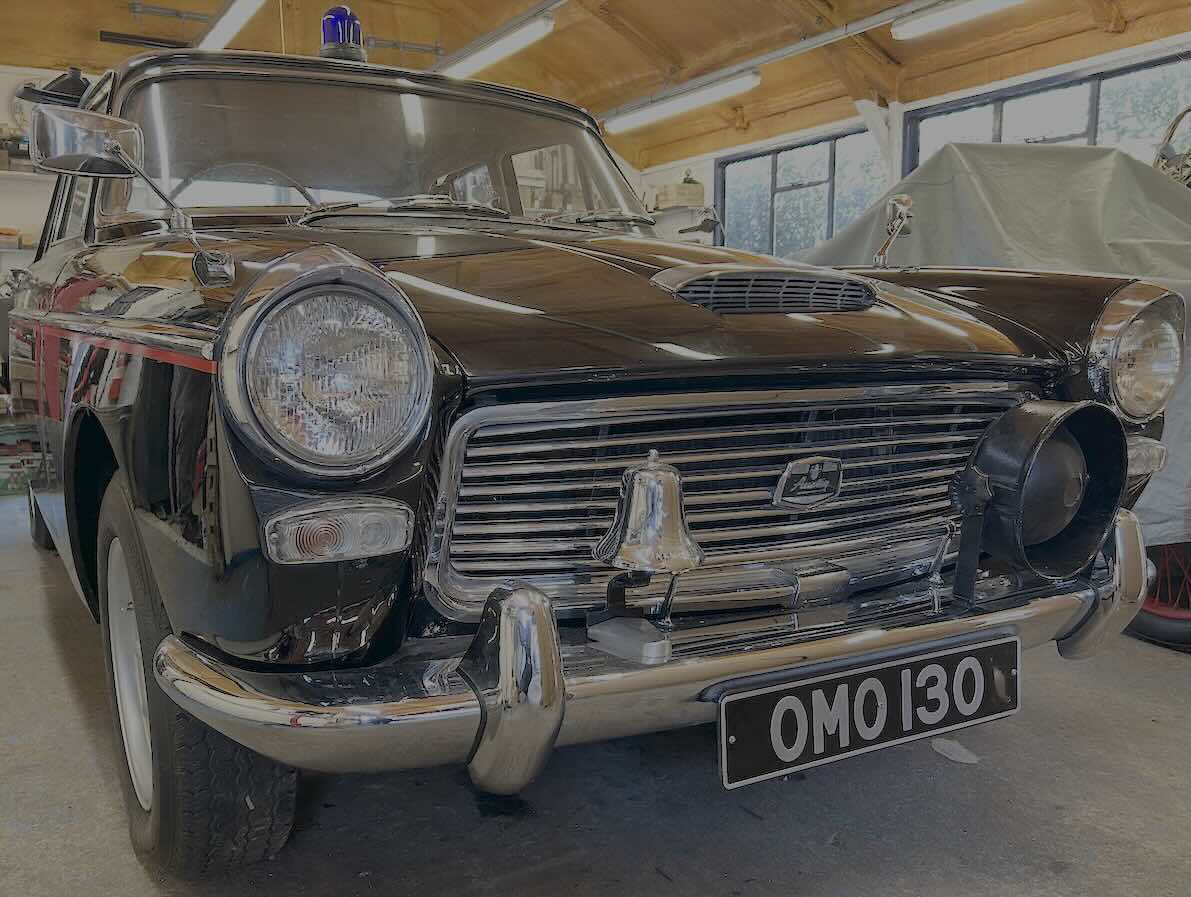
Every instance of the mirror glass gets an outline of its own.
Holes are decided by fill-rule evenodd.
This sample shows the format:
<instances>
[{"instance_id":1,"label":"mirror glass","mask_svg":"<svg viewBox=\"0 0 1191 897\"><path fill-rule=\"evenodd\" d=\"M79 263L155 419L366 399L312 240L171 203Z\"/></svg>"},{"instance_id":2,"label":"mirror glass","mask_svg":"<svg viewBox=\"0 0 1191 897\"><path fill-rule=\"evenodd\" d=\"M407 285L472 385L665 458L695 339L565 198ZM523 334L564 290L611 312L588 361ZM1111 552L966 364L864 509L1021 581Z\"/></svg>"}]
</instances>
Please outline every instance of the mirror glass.
<instances>
[{"instance_id":1,"label":"mirror glass","mask_svg":"<svg viewBox=\"0 0 1191 897\"><path fill-rule=\"evenodd\" d=\"M132 122L94 112L49 105L34 106L30 124L30 156L35 165L42 170L62 174L75 174L103 178L132 178L133 171L109 151L109 145L115 141L137 165L143 164L144 142L140 128Z\"/></svg>"}]
</instances>

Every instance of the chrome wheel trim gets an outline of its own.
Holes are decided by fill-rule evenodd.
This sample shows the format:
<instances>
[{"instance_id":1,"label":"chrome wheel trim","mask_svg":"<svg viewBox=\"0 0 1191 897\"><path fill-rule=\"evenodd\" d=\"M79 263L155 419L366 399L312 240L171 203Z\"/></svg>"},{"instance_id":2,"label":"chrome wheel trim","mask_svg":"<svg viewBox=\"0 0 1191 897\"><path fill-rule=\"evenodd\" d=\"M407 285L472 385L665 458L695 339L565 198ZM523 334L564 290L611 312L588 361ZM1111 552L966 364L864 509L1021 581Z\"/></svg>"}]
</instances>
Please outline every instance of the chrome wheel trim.
<instances>
[{"instance_id":1,"label":"chrome wheel trim","mask_svg":"<svg viewBox=\"0 0 1191 897\"><path fill-rule=\"evenodd\" d=\"M107 608L115 697L125 756L137 801L146 812L151 810L153 799L153 756L143 659L125 553L119 539L115 537L109 545L107 564Z\"/></svg>"}]
</instances>

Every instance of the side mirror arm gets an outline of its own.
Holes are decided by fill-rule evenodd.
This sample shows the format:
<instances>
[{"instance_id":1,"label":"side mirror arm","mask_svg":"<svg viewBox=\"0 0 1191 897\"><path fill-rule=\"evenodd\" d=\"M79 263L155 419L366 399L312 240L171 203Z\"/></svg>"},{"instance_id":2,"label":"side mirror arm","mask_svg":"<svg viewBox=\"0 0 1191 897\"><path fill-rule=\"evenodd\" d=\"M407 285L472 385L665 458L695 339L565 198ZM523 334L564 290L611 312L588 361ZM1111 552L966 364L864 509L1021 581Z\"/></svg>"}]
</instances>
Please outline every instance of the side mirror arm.
<instances>
[{"instance_id":1,"label":"side mirror arm","mask_svg":"<svg viewBox=\"0 0 1191 897\"><path fill-rule=\"evenodd\" d=\"M909 224L913 216L911 210L913 204L910 195L899 194L892 197L888 203L889 218L886 227L887 237L877 251L874 257L874 265L878 268L888 268L888 253L893 243L902 235L909 235Z\"/></svg>"},{"instance_id":2,"label":"side mirror arm","mask_svg":"<svg viewBox=\"0 0 1191 897\"><path fill-rule=\"evenodd\" d=\"M137 162L124 149L118 141L112 140L107 142L104 147L108 154L118 160L141 179L150 189L172 212L171 226L178 231L200 252L204 251L195 234L191 217L166 194Z\"/></svg>"},{"instance_id":3,"label":"side mirror arm","mask_svg":"<svg viewBox=\"0 0 1191 897\"><path fill-rule=\"evenodd\" d=\"M124 149L116 140L105 143L105 150L141 179L150 189L172 212L171 227L183 235L196 250L192 260L192 269L199 282L210 287L231 285L235 277L235 261L228 253L203 247L196 234L191 216L168 196L132 157Z\"/></svg>"}]
</instances>

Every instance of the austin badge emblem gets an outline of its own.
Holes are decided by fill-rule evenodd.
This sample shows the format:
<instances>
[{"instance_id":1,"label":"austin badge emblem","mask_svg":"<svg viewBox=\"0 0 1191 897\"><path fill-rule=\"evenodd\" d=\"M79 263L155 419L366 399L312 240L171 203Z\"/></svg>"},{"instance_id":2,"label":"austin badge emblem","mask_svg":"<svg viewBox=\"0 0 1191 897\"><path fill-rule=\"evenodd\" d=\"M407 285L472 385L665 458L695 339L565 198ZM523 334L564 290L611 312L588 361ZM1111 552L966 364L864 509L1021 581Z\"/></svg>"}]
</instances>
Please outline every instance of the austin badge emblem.
<instances>
[{"instance_id":1,"label":"austin badge emblem","mask_svg":"<svg viewBox=\"0 0 1191 897\"><path fill-rule=\"evenodd\" d=\"M842 462L837 458L823 457L811 457L790 462L782 474L775 489L772 502L774 506L799 510L818 505L839 496L843 480Z\"/></svg>"}]
</instances>

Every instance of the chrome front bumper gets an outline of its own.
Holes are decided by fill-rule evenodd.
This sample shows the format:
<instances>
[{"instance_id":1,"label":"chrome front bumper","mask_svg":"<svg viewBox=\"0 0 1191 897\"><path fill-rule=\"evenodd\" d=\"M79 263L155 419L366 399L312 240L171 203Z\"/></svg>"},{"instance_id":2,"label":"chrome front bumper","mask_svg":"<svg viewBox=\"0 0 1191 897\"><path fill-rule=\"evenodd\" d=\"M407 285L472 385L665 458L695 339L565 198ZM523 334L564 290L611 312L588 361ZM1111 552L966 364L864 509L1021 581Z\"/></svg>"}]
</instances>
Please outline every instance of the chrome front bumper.
<instances>
[{"instance_id":1,"label":"chrome front bumper","mask_svg":"<svg viewBox=\"0 0 1191 897\"><path fill-rule=\"evenodd\" d=\"M923 615L897 626L874 626L828 637L736 641L729 648L687 655L677 650L669 662L646 666L613 656L590 642L575 644L563 638L547 597L528 585L498 591L489 599L477 635L469 641L439 639L409 644L395 662L364 669L295 673L246 671L215 658L180 638L168 636L155 652L154 665L158 683L178 705L237 742L292 766L332 772L394 770L465 762L478 788L498 793L516 793L540 773L554 747L658 731L714 721L718 694L770 680L794 677L808 665L904 653L921 644L1014 633L1027 648L1055 640L1064 658L1091 655L1129 623L1145 598L1150 574L1137 517L1122 509L1105 551L1107 577L1073 590L972 610L951 605L937 615Z\"/></svg>"}]
</instances>

